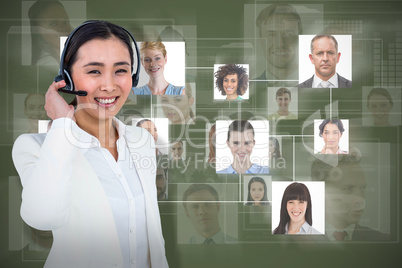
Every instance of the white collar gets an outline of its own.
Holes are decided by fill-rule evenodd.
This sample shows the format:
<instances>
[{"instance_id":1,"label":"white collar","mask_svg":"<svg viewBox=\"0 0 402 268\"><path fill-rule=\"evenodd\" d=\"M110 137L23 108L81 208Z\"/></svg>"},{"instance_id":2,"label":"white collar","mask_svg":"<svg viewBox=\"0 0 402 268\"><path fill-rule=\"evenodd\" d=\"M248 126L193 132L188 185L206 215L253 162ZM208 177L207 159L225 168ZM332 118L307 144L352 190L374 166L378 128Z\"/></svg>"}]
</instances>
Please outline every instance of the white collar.
<instances>
[{"instance_id":1,"label":"white collar","mask_svg":"<svg viewBox=\"0 0 402 268\"><path fill-rule=\"evenodd\" d=\"M88 133L82 129L74 122L73 121L72 127L72 131L74 134L74 136L78 137L80 145L82 145L78 147L83 151L81 152L85 154L88 149L95 147L100 147L100 143L98 139L94 136ZM121 138L125 138L126 129L126 125L116 118L114 116L112 123L116 128L119 137L117 141L118 142Z\"/></svg>"},{"instance_id":2,"label":"white collar","mask_svg":"<svg viewBox=\"0 0 402 268\"><path fill-rule=\"evenodd\" d=\"M338 88L338 76L336 72L331 78L326 81L330 82L332 84L331 88ZM313 81L312 88L316 88L321 87L320 84L323 80L319 78L315 73L314 76Z\"/></svg>"}]
</instances>

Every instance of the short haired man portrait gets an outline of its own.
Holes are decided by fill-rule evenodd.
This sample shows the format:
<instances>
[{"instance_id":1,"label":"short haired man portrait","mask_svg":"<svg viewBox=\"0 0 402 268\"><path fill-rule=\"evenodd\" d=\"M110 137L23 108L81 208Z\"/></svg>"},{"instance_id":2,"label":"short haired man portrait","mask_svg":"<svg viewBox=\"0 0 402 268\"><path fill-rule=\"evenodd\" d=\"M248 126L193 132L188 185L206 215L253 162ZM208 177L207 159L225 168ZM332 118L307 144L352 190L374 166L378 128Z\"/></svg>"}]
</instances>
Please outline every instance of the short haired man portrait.
<instances>
[{"instance_id":1,"label":"short haired man portrait","mask_svg":"<svg viewBox=\"0 0 402 268\"><path fill-rule=\"evenodd\" d=\"M274 4L267 7L260 12L256 20L260 41L266 60L266 69L257 80L274 80L295 79L297 78L298 62L298 35L302 34L302 28L301 19L295 8L293 6L286 4Z\"/></svg>"},{"instance_id":2,"label":"short haired man portrait","mask_svg":"<svg viewBox=\"0 0 402 268\"><path fill-rule=\"evenodd\" d=\"M305 81L297 86L300 88L352 88L352 82L338 74L336 70L336 65L340 62L341 54L338 50L338 43L335 37L331 35L316 35L311 41L310 48L311 54L309 54L309 58L315 69L315 74L310 78Z\"/></svg>"},{"instance_id":3,"label":"short haired man portrait","mask_svg":"<svg viewBox=\"0 0 402 268\"><path fill-rule=\"evenodd\" d=\"M232 243L237 241L236 239L224 233L221 229L219 222L219 215L221 206L218 193L215 188L208 184L191 184L186 190L183 195L183 200L184 212L186 216L191 222L197 233L189 239L189 244L217 244Z\"/></svg>"},{"instance_id":4,"label":"short haired man portrait","mask_svg":"<svg viewBox=\"0 0 402 268\"><path fill-rule=\"evenodd\" d=\"M277 104L278 108L276 112L269 115L268 114L268 119L276 121L277 120L281 120L286 119L290 120L297 119L297 115L293 114L289 109L290 104L292 100L292 95L291 91L287 88L283 87L280 87L276 92L275 100Z\"/></svg>"}]
</instances>

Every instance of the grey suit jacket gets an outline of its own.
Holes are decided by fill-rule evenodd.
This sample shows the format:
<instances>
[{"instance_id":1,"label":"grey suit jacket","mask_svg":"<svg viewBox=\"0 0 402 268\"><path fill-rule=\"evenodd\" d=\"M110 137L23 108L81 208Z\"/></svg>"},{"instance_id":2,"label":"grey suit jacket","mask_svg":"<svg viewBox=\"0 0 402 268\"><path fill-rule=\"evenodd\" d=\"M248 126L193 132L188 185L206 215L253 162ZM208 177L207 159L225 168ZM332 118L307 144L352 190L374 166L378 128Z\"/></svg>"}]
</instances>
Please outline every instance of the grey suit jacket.
<instances>
[{"instance_id":1,"label":"grey suit jacket","mask_svg":"<svg viewBox=\"0 0 402 268\"><path fill-rule=\"evenodd\" d=\"M351 88L352 86L352 82L349 80L343 77L338 74L338 88ZM312 88L313 78L314 80L314 74L312 77L302 83L301 83L297 86L300 88Z\"/></svg>"},{"instance_id":2,"label":"grey suit jacket","mask_svg":"<svg viewBox=\"0 0 402 268\"><path fill-rule=\"evenodd\" d=\"M352 239L350 240L357 241L371 241L390 240L390 236L388 234L382 233L380 232L367 227L356 224L356 226L353 232Z\"/></svg>"}]
</instances>

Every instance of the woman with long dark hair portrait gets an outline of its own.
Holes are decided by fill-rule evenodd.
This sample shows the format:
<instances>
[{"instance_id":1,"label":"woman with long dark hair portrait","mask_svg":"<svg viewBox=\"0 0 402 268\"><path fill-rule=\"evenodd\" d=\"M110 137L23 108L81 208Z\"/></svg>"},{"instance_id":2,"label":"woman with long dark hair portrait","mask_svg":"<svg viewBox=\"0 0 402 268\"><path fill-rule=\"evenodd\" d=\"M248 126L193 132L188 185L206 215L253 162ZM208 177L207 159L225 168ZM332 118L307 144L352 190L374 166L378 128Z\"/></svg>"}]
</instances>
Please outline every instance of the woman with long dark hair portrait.
<instances>
[{"instance_id":1,"label":"woman with long dark hair portrait","mask_svg":"<svg viewBox=\"0 0 402 268\"><path fill-rule=\"evenodd\" d=\"M273 234L321 234L316 229L312 227L313 223L312 216L312 205L310 193L306 185L302 183L294 182L287 187L284 192L281 204L280 217L280 221L278 226L273 232Z\"/></svg>"}]
</instances>

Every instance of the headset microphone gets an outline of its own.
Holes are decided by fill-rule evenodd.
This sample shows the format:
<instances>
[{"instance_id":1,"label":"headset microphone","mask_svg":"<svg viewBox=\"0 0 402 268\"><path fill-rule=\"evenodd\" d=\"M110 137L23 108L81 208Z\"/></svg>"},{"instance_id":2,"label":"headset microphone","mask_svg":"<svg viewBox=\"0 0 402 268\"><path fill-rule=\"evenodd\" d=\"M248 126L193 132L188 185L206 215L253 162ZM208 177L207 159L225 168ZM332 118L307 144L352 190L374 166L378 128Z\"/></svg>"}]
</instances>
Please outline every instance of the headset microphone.
<instances>
[{"instance_id":1,"label":"headset microphone","mask_svg":"<svg viewBox=\"0 0 402 268\"><path fill-rule=\"evenodd\" d=\"M85 91L72 91L61 88L57 90L60 92L66 93L71 94L72 94L80 96L87 96L87 92Z\"/></svg>"}]
</instances>

